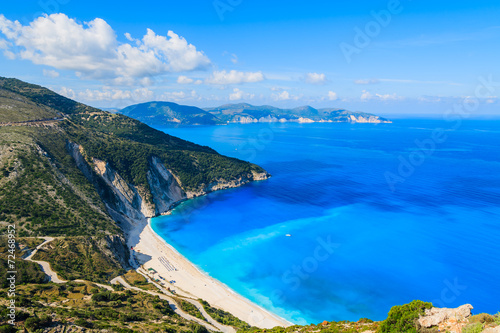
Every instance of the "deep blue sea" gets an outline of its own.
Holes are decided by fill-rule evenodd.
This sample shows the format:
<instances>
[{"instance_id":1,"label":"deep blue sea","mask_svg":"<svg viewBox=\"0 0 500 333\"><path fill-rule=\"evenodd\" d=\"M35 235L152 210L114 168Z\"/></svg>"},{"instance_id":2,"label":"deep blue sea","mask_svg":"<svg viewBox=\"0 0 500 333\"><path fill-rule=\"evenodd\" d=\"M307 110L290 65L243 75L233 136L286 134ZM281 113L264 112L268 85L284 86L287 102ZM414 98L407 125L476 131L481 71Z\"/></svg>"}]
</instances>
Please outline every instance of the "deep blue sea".
<instances>
[{"instance_id":1,"label":"deep blue sea","mask_svg":"<svg viewBox=\"0 0 500 333\"><path fill-rule=\"evenodd\" d=\"M213 148L220 153L257 163L273 175L270 179L188 201L177 207L172 215L153 219L153 229L200 268L254 302L295 323L302 324L335 320L384 319L392 306L420 299L441 307L454 307L467 303L474 305L474 313L500 311L500 121L465 121L461 124L437 120L407 119L388 124L315 123L311 124L255 124L161 129L167 133Z\"/></svg>"}]
</instances>

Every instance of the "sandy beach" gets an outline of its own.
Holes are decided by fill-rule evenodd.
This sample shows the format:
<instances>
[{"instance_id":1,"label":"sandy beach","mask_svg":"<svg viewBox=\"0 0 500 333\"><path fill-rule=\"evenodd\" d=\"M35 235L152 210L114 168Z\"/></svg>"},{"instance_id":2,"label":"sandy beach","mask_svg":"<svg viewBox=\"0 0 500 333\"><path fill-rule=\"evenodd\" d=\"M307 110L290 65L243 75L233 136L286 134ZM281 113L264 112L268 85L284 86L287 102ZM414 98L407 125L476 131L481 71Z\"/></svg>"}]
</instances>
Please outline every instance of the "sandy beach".
<instances>
[{"instance_id":1,"label":"sandy beach","mask_svg":"<svg viewBox=\"0 0 500 333\"><path fill-rule=\"evenodd\" d=\"M154 278L159 280L172 290L179 295L207 301L210 305L229 312L253 326L264 328L271 328L277 326L289 326L293 324L271 313L238 294L225 285L202 272L193 264L167 243L152 230L149 218L147 223L133 227L128 232L128 245L134 247L136 259L147 270L154 269Z\"/></svg>"}]
</instances>

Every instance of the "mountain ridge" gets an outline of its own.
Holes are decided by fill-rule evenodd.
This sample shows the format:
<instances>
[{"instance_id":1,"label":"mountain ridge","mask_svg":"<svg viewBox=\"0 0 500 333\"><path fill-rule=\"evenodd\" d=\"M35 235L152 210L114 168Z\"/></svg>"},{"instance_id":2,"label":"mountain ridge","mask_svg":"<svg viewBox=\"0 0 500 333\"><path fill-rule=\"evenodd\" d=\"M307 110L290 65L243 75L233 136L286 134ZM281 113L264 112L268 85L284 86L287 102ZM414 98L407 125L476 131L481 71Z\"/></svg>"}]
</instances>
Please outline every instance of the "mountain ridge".
<instances>
[{"instance_id":1,"label":"mountain ridge","mask_svg":"<svg viewBox=\"0 0 500 333\"><path fill-rule=\"evenodd\" d=\"M254 180L267 179L270 175L257 165L218 154L215 150L171 136L124 115L109 113L71 100L43 87L18 80L0 77L0 217L0 229L6 233L8 224L16 223L19 237L47 236L60 237L70 242L77 237L94 237L76 252L53 249L71 262L80 260L81 252L95 254L84 260L85 265L75 264L74 277L99 282L107 281L128 267L129 251L126 244L125 233L130 227L166 212L176 203L217 190L240 186ZM95 266L97 261L106 263L99 267ZM60 263L54 262L55 267L63 267ZM105 244L99 248L94 244ZM103 251L107 246L111 251Z\"/></svg>"},{"instance_id":2,"label":"mountain ridge","mask_svg":"<svg viewBox=\"0 0 500 333\"><path fill-rule=\"evenodd\" d=\"M377 123L392 123L388 119L372 114L361 112L355 112L343 109L331 108L323 108L317 109L307 105L298 107L291 109L284 109L268 105L257 106L246 103L228 104L210 108L200 108L168 102L163 102L153 101L129 106L118 111L120 113L141 121L152 126L187 125L220 125L232 123L282 122L298 122L302 123L323 122Z\"/></svg>"}]
</instances>

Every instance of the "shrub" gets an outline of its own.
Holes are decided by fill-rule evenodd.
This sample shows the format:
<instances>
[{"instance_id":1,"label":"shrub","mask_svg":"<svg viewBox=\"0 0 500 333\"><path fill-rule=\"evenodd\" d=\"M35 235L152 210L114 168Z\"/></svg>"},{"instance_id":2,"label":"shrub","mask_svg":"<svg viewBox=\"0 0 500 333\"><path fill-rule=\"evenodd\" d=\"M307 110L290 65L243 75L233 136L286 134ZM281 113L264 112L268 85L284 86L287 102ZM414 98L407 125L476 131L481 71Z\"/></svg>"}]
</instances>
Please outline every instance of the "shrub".
<instances>
[{"instance_id":1,"label":"shrub","mask_svg":"<svg viewBox=\"0 0 500 333\"><path fill-rule=\"evenodd\" d=\"M469 324L463 328L462 333L481 333L483 330L483 324L479 323L471 323L473 324Z\"/></svg>"},{"instance_id":2,"label":"shrub","mask_svg":"<svg viewBox=\"0 0 500 333\"><path fill-rule=\"evenodd\" d=\"M194 324L194 323L190 325L190 332L197 333L208 333L208 330L203 326L198 324Z\"/></svg>"},{"instance_id":3,"label":"shrub","mask_svg":"<svg viewBox=\"0 0 500 333\"><path fill-rule=\"evenodd\" d=\"M360 318L358 322L361 323L373 323L373 320L366 318Z\"/></svg>"},{"instance_id":4,"label":"shrub","mask_svg":"<svg viewBox=\"0 0 500 333\"><path fill-rule=\"evenodd\" d=\"M500 325L500 312L496 314L495 317L495 324Z\"/></svg>"},{"instance_id":5,"label":"shrub","mask_svg":"<svg viewBox=\"0 0 500 333\"><path fill-rule=\"evenodd\" d=\"M121 299L121 295L110 291L106 291L104 292L103 292L92 295L92 301L99 302L119 301Z\"/></svg>"},{"instance_id":6,"label":"shrub","mask_svg":"<svg viewBox=\"0 0 500 333\"><path fill-rule=\"evenodd\" d=\"M32 332L38 329L40 325L40 319L36 317L29 317L31 318L27 318L24 324L26 329L30 332Z\"/></svg>"},{"instance_id":7,"label":"shrub","mask_svg":"<svg viewBox=\"0 0 500 333\"><path fill-rule=\"evenodd\" d=\"M480 313L482 314L475 315L469 318L469 323L492 323L495 321L495 317L489 314L485 313Z\"/></svg>"},{"instance_id":8,"label":"shrub","mask_svg":"<svg viewBox=\"0 0 500 333\"><path fill-rule=\"evenodd\" d=\"M80 319L75 320L75 325L80 326L86 328L93 328L93 324L92 323L80 318Z\"/></svg>"},{"instance_id":9,"label":"shrub","mask_svg":"<svg viewBox=\"0 0 500 333\"><path fill-rule=\"evenodd\" d=\"M416 300L408 304L392 307L388 315L387 319L382 322L378 329L378 333L417 333L416 320L425 313L425 309L429 309L432 308L432 304L428 302L424 302Z\"/></svg>"},{"instance_id":10,"label":"shrub","mask_svg":"<svg viewBox=\"0 0 500 333\"><path fill-rule=\"evenodd\" d=\"M17 329L13 326L9 324L5 325L0 326L0 333L13 333L17 331Z\"/></svg>"},{"instance_id":11,"label":"shrub","mask_svg":"<svg viewBox=\"0 0 500 333\"><path fill-rule=\"evenodd\" d=\"M120 284L113 284L112 287L115 291L123 291L124 289L124 287Z\"/></svg>"}]
</instances>

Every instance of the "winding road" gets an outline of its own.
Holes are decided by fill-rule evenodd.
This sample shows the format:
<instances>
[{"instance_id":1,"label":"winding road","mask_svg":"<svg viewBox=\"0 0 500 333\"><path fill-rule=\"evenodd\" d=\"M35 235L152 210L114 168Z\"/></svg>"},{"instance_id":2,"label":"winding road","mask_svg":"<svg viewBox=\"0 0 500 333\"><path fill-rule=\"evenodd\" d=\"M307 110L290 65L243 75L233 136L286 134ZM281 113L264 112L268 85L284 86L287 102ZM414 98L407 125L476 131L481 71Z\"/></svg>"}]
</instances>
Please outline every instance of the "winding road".
<instances>
[{"instance_id":1,"label":"winding road","mask_svg":"<svg viewBox=\"0 0 500 333\"><path fill-rule=\"evenodd\" d=\"M28 261L34 262L40 265L45 274L49 277L49 281L59 284L65 283L69 281L67 281L63 280L58 277L56 272L52 270L49 263L44 261L40 261L32 260L32 257L36 254L38 250L55 239L56 238L50 237L39 237L46 240L45 241L34 249L29 256L28 256L24 259Z\"/></svg>"},{"instance_id":2,"label":"winding road","mask_svg":"<svg viewBox=\"0 0 500 333\"><path fill-rule=\"evenodd\" d=\"M165 294L144 290L130 285L120 276L115 278L110 281L111 284L121 284L126 289L150 294L151 295L161 297L159 298L169 302L170 306L174 312L186 320L193 321L205 327L211 331L219 331L225 333L236 333L236 330L230 326L223 325L216 321L209 315L198 301L187 298L182 298L186 301L194 305L200 312L206 320L206 322L183 311L178 304L175 299L167 294L173 295L153 281L145 274L139 271L139 268L137 271L147 279L149 283L153 284ZM48 277L50 281L59 284L61 284L69 282L58 277L57 273L51 269L50 264L44 261L38 261L32 259L38 250L55 239L52 237L38 237L45 240L42 244L38 245L24 260L30 261L39 264L44 272ZM111 286L83 280L74 280L74 282L84 283L88 282L111 291L115 290Z\"/></svg>"}]
</instances>

